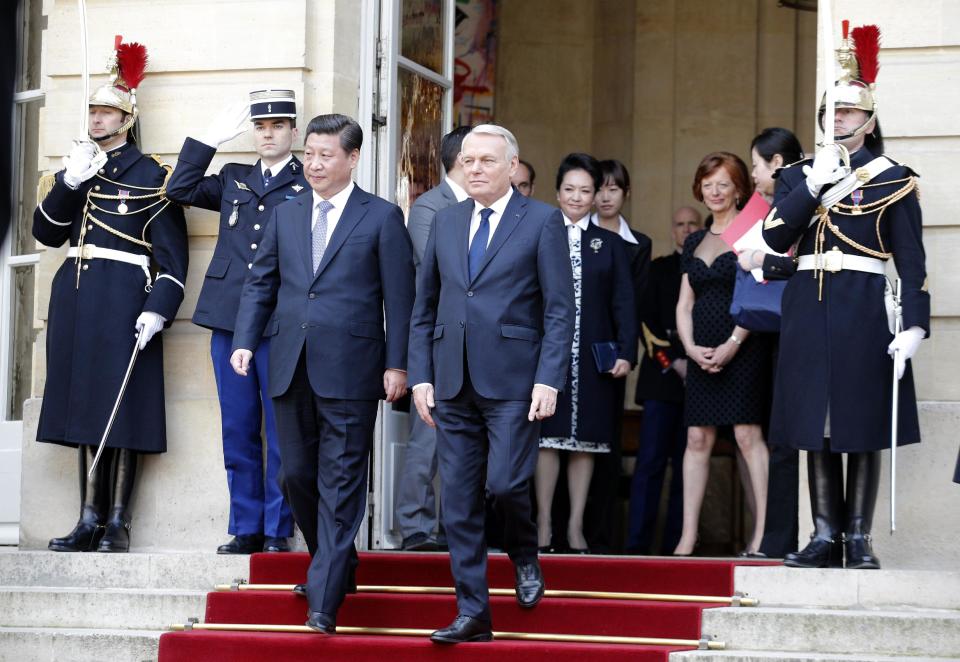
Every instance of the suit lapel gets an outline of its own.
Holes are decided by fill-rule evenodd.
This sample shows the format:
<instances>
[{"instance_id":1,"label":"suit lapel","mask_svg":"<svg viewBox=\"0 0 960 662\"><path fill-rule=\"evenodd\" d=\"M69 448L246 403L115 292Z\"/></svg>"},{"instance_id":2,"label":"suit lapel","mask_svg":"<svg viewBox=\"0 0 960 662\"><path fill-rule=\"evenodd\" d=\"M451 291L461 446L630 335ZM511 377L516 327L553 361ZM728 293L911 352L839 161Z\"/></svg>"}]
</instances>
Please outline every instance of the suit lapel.
<instances>
[{"instance_id":1,"label":"suit lapel","mask_svg":"<svg viewBox=\"0 0 960 662\"><path fill-rule=\"evenodd\" d=\"M477 279L504 244L519 224L526 210L526 198L514 190L485 253L483 262L473 280Z\"/></svg>"},{"instance_id":2,"label":"suit lapel","mask_svg":"<svg viewBox=\"0 0 960 662\"><path fill-rule=\"evenodd\" d=\"M312 194L306 194L295 199L300 206L300 208L296 221L295 234L301 238L297 242L299 245L304 265L307 273L313 276L312 253L312 217L313 208L312 203L314 198Z\"/></svg>"},{"instance_id":3,"label":"suit lapel","mask_svg":"<svg viewBox=\"0 0 960 662\"><path fill-rule=\"evenodd\" d=\"M457 252L459 253L464 285L470 284L468 258L469 248L469 234L471 222L475 207L474 201L469 200L462 204L462 211L460 216L457 220L458 224L456 231Z\"/></svg>"},{"instance_id":4,"label":"suit lapel","mask_svg":"<svg viewBox=\"0 0 960 662\"><path fill-rule=\"evenodd\" d=\"M366 213L370 195L354 184L354 189L350 196L331 236L316 274L317 277L323 272L350 234Z\"/></svg>"}]
</instances>

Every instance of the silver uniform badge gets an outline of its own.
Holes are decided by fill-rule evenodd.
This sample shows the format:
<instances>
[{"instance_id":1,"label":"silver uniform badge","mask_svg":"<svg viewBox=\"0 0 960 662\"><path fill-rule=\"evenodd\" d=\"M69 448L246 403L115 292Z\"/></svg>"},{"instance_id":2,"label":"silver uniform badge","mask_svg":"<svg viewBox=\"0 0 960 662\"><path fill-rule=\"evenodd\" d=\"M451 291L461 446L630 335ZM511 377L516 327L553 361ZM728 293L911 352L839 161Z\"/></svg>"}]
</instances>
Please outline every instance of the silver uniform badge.
<instances>
[{"instance_id":1,"label":"silver uniform badge","mask_svg":"<svg viewBox=\"0 0 960 662\"><path fill-rule=\"evenodd\" d=\"M241 190L246 191L250 191L249 187L244 183L237 180L234 180L237 187Z\"/></svg>"},{"instance_id":2,"label":"silver uniform badge","mask_svg":"<svg viewBox=\"0 0 960 662\"><path fill-rule=\"evenodd\" d=\"M232 211L228 219L228 226L233 227L237 224L238 220L239 201L235 199L233 202L233 206Z\"/></svg>"},{"instance_id":3,"label":"silver uniform badge","mask_svg":"<svg viewBox=\"0 0 960 662\"><path fill-rule=\"evenodd\" d=\"M296 184L291 186L292 189L297 193L298 193L303 190L304 187L298 184Z\"/></svg>"}]
</instances>

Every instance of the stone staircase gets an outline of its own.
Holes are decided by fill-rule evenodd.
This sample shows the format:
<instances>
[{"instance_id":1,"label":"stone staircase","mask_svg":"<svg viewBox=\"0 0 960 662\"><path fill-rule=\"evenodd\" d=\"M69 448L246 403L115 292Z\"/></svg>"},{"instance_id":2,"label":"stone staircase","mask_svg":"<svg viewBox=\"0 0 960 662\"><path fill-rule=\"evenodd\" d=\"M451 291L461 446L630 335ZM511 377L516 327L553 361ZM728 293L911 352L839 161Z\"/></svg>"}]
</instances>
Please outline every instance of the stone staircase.
<instances>
[{"instance_id":1,"label":"stone staircase","mask_svg":"<svg viewBox=\"0 0 960 662\"><path fill-rule=\"evenodd\" d=\"M671 654L672 662L708 662L716 660L746 662L904 661L908 662L960 660L960 572L955 570L942 572L902 570L858 571L829 569L819 570L801 570L782 567L738 567L735 572L736 591L760 600L760 607L748 609L725 608L704 610L703 629L726 643L727 650L714 652L696 651Z\"/></svg>"},{"instance_id":2,"label":"stone staircase","mask_svg":"<svg viewBox=\"0 0 960 662\"><path fill-rule=\"evenodd\" d=\"M188 616L203 617L206 594L215 582L228 582L248 575L249 557L193 553L69 554L49 552L22 552L7 548L0 552L0 662L80 662L110 660L137 662L157 660L158 639L168 625L181 622Z\"/></svg>"}]
</instances>

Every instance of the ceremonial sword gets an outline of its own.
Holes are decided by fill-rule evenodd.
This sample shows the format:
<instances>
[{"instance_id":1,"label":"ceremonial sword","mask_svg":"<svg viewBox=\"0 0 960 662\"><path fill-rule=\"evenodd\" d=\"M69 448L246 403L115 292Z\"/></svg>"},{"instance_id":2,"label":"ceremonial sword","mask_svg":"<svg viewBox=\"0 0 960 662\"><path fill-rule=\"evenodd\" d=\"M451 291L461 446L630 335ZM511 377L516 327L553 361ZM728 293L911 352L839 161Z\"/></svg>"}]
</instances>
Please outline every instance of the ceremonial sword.
<instances>
[{"instance_id":1,"label":"ceremonial sword","mask_svg":"<svg viewBox=\"0 0 960 662\"><path fill-rule=\"evenodd\" d=\"M895 530L896 488L896 459L898 428L899 390L899 377L897 373L897 359L901 350L896 347L893 354L892 397L891 430L890 493L890 533L893 534ZM897 278L894 300L894 314L895 318L894 329L894 337L902 331L903 321L901 304L902 290L902 280Z\"/></svg>"},{"instance_id":2,"label":"ceremonial sword","mask_svg":"<svg viewBox=\"0 0 960 662\"><path fill-rule=\"evenodd\" d=\"M121 402L132 373L137 358L140 351L140 341L146 327L142 327L137 335L134 347L118 394L98 447L97 451L87 475L88 480L92 477L105 446L106 442L116 418Z\"/></svg>"}]
</instances>

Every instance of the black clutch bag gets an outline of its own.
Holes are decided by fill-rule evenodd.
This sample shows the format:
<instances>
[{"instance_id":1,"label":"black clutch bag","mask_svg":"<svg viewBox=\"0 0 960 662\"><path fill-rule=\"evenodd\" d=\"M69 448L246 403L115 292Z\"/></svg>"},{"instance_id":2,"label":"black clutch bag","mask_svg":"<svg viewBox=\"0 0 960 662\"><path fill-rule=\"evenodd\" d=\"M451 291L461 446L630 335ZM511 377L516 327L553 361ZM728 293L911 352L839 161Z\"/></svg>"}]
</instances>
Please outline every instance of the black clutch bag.
<instances>
[{"instance_id":1,"label":"black clutch bag","mask_svg":"<svg viewBox=\"0 0 960 662\"><path fill-rule=\"evenodd\" d=\"M613 369L618 357L620 349L618 343L611 341L605 342L597 342L592 344L592 351L598 373L606 373Z\"/></svg>"}]
</instances>

